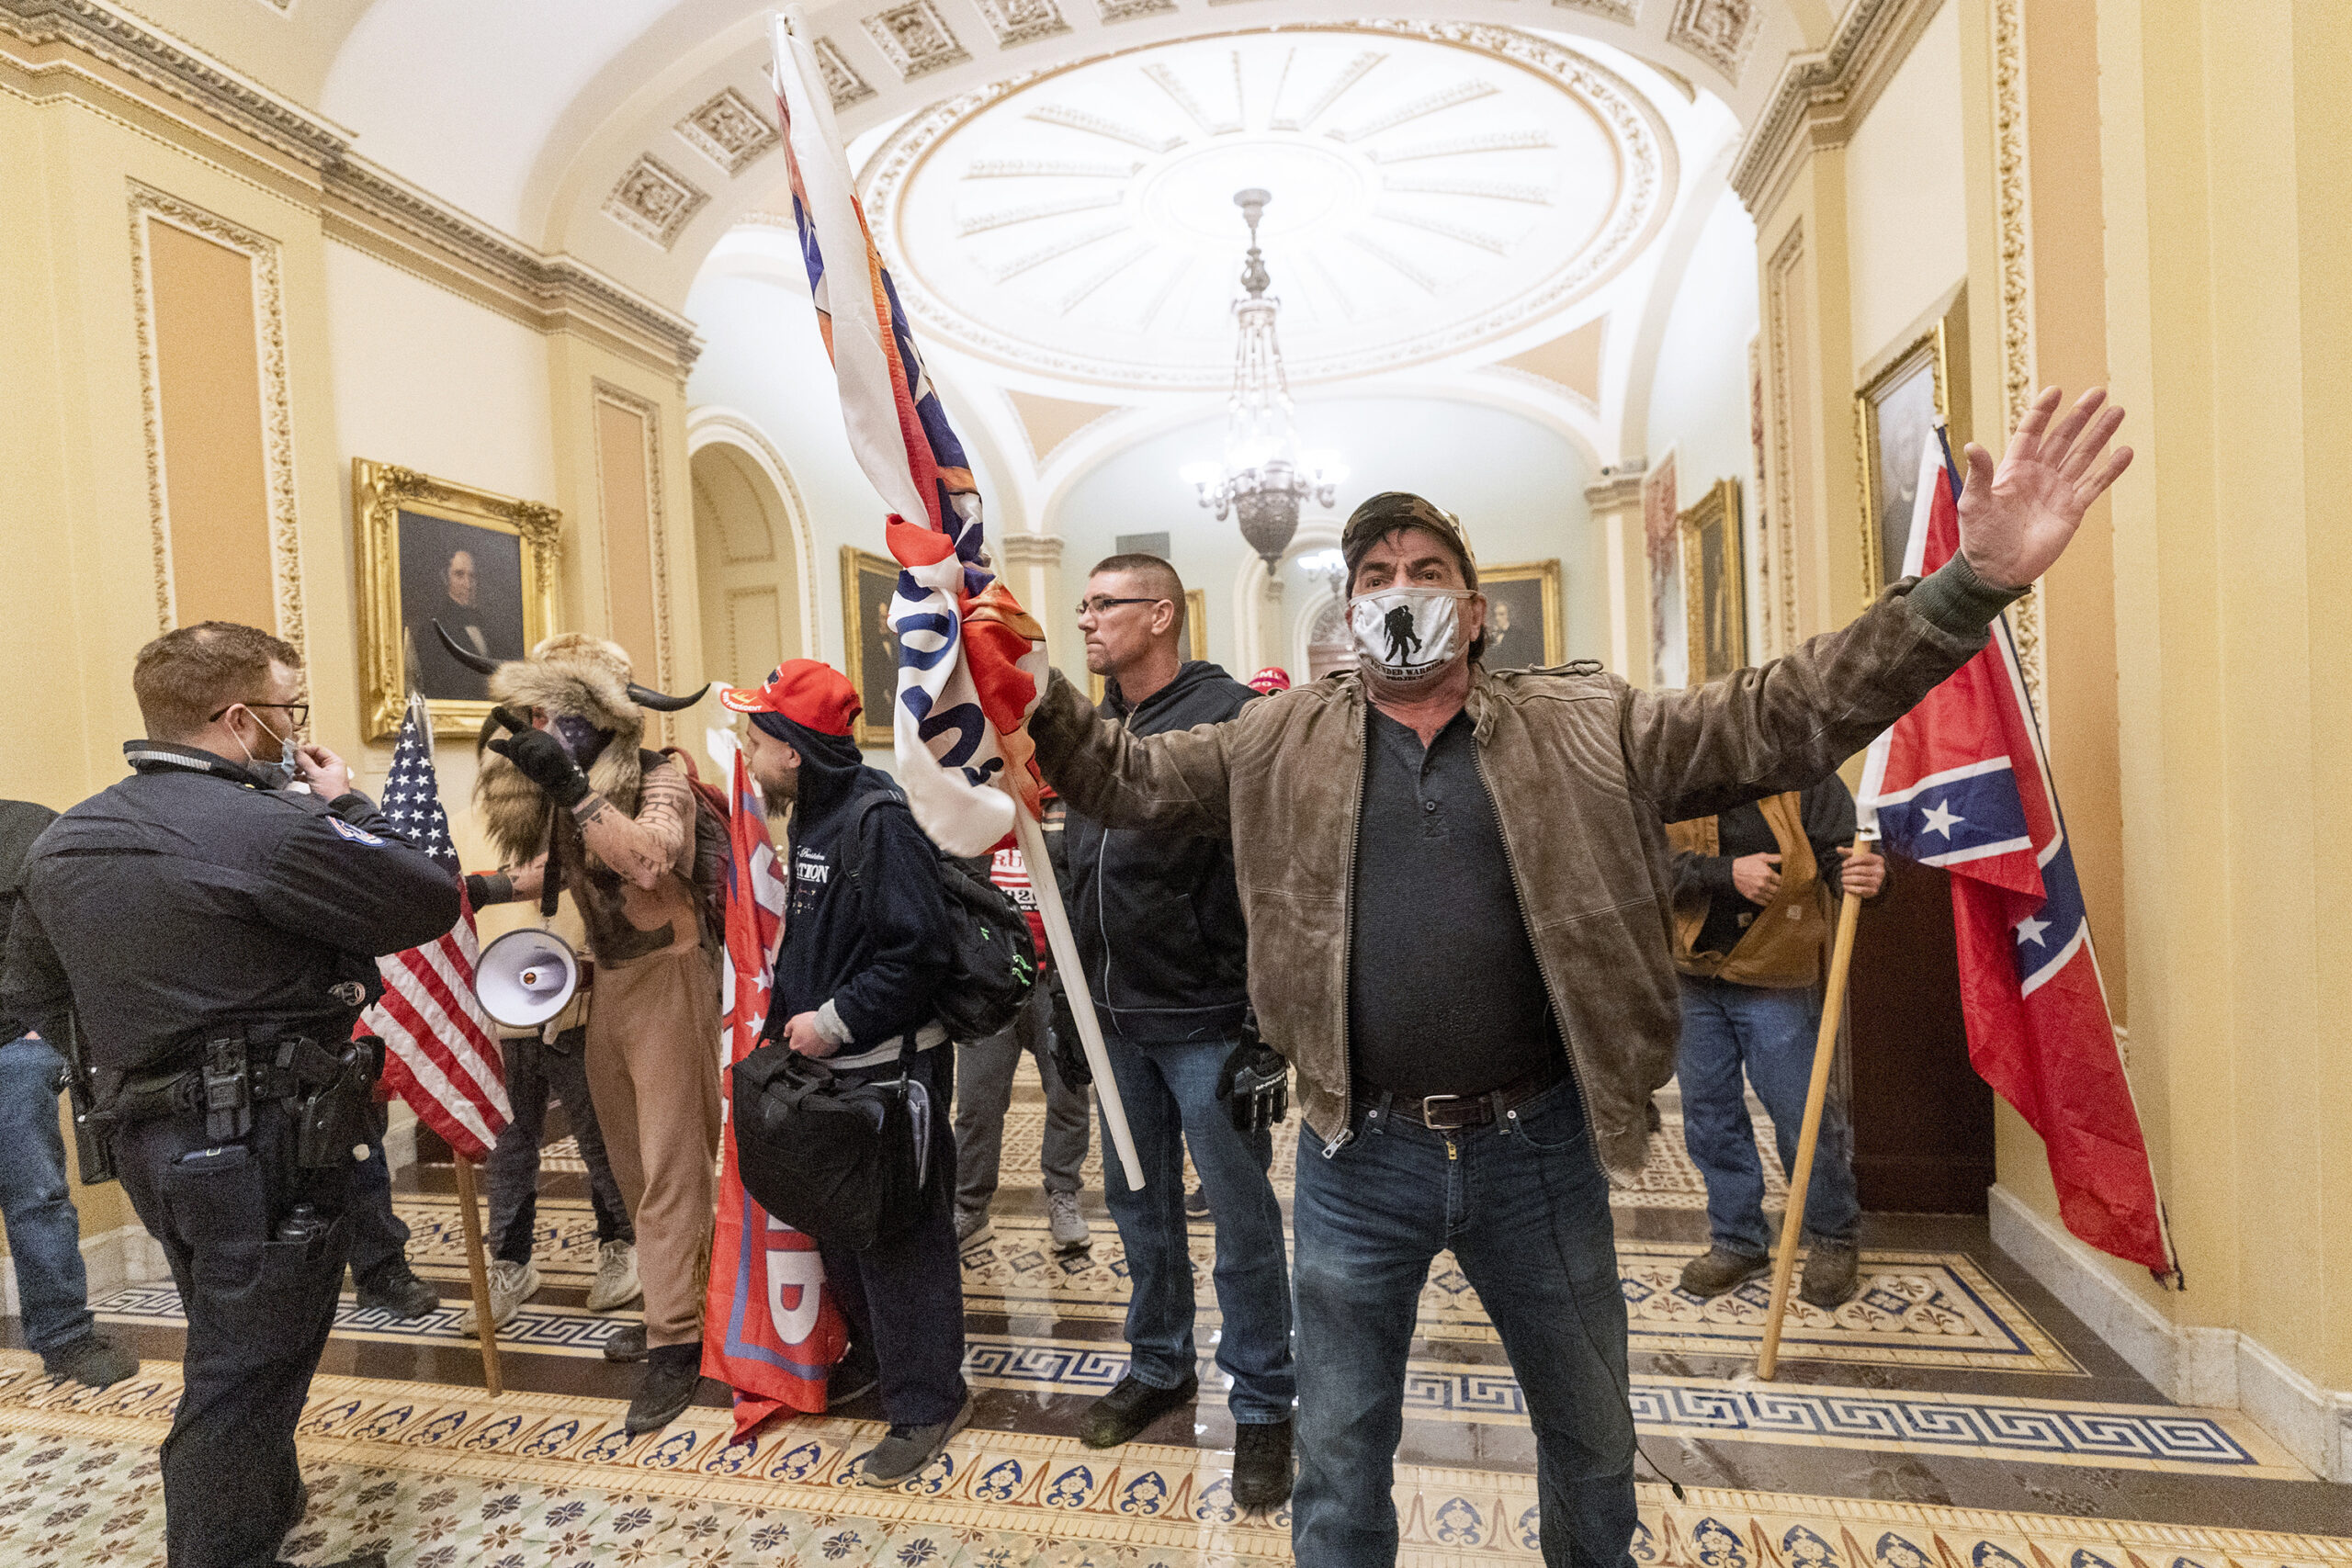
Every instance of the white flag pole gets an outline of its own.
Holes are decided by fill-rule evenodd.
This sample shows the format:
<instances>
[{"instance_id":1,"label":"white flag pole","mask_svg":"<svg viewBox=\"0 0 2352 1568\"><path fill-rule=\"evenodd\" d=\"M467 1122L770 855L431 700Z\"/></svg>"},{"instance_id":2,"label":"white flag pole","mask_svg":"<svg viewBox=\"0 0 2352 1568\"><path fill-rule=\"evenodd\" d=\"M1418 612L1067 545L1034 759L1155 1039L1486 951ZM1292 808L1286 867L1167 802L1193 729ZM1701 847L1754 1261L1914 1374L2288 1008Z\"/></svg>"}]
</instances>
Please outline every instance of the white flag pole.
<instances>
[{"instance_id":1,"label":"white flag pole","mask_svg":"<svg viewBox=\"0 0 2352 1568\"><path fill-rule=\"evenodd\" d=\"M1046 930L1052 961L1061 975L1084 1053L1091 1068L1103 1117L1129 1189L1142 1191L1146 1183L1066 910L1046 846L1043 826L1016 798L1015 828Z\"/></svg>"}]
</instances>

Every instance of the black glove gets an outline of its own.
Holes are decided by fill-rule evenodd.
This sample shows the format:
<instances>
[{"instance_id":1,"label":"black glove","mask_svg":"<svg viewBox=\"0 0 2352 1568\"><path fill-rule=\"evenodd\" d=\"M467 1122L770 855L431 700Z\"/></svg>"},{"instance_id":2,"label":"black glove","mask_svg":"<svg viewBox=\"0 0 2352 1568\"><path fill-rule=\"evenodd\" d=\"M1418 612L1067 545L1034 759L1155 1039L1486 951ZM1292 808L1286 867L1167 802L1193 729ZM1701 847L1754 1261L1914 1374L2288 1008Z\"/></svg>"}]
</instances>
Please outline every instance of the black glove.
<instances>
[{"instance_id":1,"label":"black glove","mask_svg":"<svg viewBox=\"0 0 2352 1568\"><path fill-rule=\"evenodd\" d=\"M489 749L509 758L517 768L560 807L569 809L577 807L592 792L589 781L553 734L526 726L514 727L502 709L498 716L516 730L510 739L492 739L488 743Z\"/></svg>"},{"instance_id":2,"label":"black glove","mask_svg":"<svg viewBox=\"0 0 2352 1568\"><path fill-rule=\"evenodd\" d=\"M1044 982L1047 989L1051 1012L1051 1055L1057 1073L1065 1086L1074 1089L1086 1088L1093 1083L1092 1068L1085 1055L1073 1011L1058 971L1050 971Z\"/></svg>"},{"instance_id":3,"label":"black glove","mask_svg":"<svg viewBox=\"0 0 2352 1568\"><path fill-rule=\"evenodd\" d=\"M1262 1133L1287 1117L1288 1062L1279 1052L1261 1043L1253 1019L1245 1022L1243 1034L1219 1072L1216 1096L1226 1102L1235 1129L1245 1134Z\"/></svg>"}]
</instances>

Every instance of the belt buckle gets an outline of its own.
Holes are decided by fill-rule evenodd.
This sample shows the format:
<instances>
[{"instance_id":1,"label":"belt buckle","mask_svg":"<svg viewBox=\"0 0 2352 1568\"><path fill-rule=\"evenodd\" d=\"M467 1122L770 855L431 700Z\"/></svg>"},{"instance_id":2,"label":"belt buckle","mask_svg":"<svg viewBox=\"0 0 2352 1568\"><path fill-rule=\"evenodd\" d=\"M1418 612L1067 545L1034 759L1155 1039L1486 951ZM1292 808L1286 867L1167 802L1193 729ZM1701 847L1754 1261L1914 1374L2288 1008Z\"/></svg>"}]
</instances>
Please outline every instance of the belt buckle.
<instances>
[{"instance_id":1,"label":"belt buckle","mask_svg":"<svg viewBox=\"0 0 2352 1568\"><path fill-rule=\"evenodd\" d=\"M1453 1095L1431 1095L1421 1098L1421 1116L1424 1125L1434 1130L1459 1130L1467 1123L1447 1123L1436 1120L1432 1108L1440 1102L1457 1102L1482 1097Z\"/></svg>"}]
</instances>

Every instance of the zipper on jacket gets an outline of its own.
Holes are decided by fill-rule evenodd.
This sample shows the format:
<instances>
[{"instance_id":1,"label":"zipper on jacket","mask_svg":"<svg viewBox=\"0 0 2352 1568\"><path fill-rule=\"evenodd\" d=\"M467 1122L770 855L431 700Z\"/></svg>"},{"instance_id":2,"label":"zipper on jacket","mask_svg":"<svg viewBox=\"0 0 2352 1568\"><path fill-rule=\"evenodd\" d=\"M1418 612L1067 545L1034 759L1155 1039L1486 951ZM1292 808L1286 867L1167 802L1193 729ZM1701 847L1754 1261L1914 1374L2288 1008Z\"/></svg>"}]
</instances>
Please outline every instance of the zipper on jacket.
<instances>
[{"instance_id":1,"label":"zipper on jacket","mask_svg":"<svg viewBox=\"0 0 2352 1568\"><path fill-rule=\"evenodd\" d=\"M1548 966L1527 912L1523 883L1484 761L1483 744L1474 744L1474 758L1504 851L1524 930L1537 962L1553 1015L1562 1035L1565 1055L1596 1157L1606 1170L1589 1095L1586 1091L1577 1060L1569 1025L1554 987Z\"/></svg>"},{"instance_id":2,"label":"zipper on jacket","mask_svg":"<svg viewBox=\"0 0 2352 1568\"><path fill-rule=\"evenodd\" d=\"M1372 731L1372 707L1368 695L1364 700L1363 733L1360 737L1360 772L1358 791L1351 810L1349 857L1343 889L1342 987L1341 1027L1342 1047L1342 1112L1337 1134L1323 1145L1322 1157L1329 1160L1352 1139L1352 1088L1351 1010L1346 991L1351 985L1352 948L1352 909L1357 862L1360 846L1363 795L1368 784L1369 757Z\"/></svg>"}]
</instances>

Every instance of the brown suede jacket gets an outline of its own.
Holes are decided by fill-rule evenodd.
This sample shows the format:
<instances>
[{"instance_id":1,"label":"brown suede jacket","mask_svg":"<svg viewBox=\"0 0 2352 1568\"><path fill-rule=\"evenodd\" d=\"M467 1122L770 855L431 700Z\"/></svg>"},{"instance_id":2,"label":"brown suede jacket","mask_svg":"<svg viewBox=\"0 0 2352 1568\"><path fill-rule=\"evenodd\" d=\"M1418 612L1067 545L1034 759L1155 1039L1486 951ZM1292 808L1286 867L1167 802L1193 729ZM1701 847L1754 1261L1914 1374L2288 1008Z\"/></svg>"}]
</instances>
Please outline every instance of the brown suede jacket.
<instances>
[{"instance_id":1,"label":"brown suede jacket","mask_svg":"<svg viewBox=\"0 0 2352 1568\"><path fill-rule=\"evenodd\" d=\"M1642 691L1587 662L1543 671L1476 672L1467 707L1518 893L1600 1157L1614 1176L1632 1178L1646 1159L1646 1102L1672 1074L1680 1017L1671 943L1673 879L1662 825L1807 784L1828 773L1976 653L2002 598L1962 567L1910 604L1915 581L1900 582L1849 626L1770 663L1690 690ZM1360 677L1350 671L1250 704L1228 723L1138 739L1095 711L1058 673L1029 723L1042 773L1071 807L1107 826L1231 836L1249 931L1250 992L1264 1034L1298 1069L1302 1112L1328 1155L1351 1137L1348 980L1351 906L1369 712Z\"/></svg>"}]
</instances>

